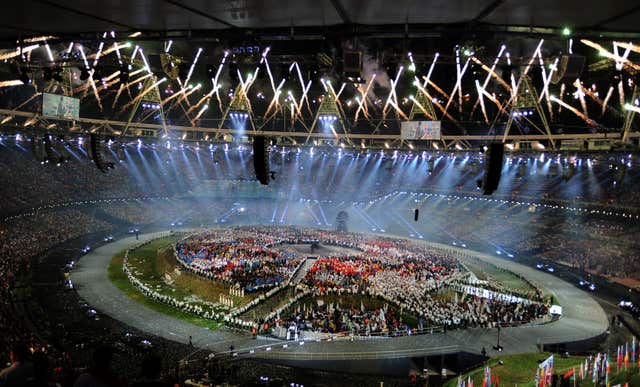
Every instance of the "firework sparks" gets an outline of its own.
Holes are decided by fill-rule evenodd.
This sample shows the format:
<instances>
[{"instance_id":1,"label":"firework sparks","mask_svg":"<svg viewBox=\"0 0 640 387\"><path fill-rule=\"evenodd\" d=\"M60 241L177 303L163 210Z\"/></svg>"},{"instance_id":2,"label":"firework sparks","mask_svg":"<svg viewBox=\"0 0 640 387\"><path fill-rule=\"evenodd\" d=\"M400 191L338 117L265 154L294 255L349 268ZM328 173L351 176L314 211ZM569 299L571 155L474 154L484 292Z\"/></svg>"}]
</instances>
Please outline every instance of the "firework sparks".
<instances>
[{"instance_id":1,"label":"firework sparks","mask_svg":"<svg viewBox=\"0 0 640 387\"><path fill-rule=\"evenodd\" d=\"M584 115L584 114L574 107L566 103L554 96L550 96L550 99L554 102L555 102L574 113L574 114L582 119L589 125L595 127L597 126L597 123L591 119Z\"/></svg>"}]
</instances>

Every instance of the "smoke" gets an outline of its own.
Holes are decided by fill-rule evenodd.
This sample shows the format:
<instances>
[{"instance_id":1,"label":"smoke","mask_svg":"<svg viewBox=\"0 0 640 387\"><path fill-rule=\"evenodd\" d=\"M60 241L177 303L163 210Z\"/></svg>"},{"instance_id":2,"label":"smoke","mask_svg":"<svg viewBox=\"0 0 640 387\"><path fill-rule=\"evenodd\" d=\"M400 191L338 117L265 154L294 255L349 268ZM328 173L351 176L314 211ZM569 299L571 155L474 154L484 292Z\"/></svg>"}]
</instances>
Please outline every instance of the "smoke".
<instances>
[{"instance_id":1,"label":"smoke","mask_svg":"<svg viewBox=\"0 0 640 387\"><path fill-rule=\"evenodd\" d=\"M363 54L363 64L362 71L363 77L367 83L360 87L366 88L369 82L375 74L375 78L374 83L370 89L367 96L373 100L380 98L376 93L376 91L386 94L390 92L391 88L391 82L385 68L381 65L377 59L367 54Z\"/></svg>"}]
</instances>

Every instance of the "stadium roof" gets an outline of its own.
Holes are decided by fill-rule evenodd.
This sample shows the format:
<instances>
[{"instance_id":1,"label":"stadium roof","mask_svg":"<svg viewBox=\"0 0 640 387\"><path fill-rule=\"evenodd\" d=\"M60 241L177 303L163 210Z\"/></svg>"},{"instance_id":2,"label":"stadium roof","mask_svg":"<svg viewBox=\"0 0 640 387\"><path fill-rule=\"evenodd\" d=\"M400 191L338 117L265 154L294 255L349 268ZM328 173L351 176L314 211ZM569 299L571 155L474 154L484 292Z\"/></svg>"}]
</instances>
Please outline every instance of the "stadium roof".
<instances>
[{"instance_id":1,"label":"stadium roof","mask_svg":"<svg viewBox=\"0 0 640 387\"><path fill-rule=\"evenodd\" d=\"M7 39L23 34L53 33L67 35L93 33L111 30L159 32L213 30L221 31L236 28L251 29L325 27L339 25L354 27L393 25L404 26L406 34L418 29L443 27L467 29L480 26L484 28L524 32L534 27L561 28L568 26L577 31L594 32L603 31L640 32L637 18L640 13L640 4L635 0L588 1L574 0L442 0L426 1L404 0L303 0L289 1L267 0L137 0L124 1L112 0L25 0L20 2L4 1L0 3L3 21L0 25L0 38ZM368 30L361 27L360 32Z\"/></svg>"}]
</instances>

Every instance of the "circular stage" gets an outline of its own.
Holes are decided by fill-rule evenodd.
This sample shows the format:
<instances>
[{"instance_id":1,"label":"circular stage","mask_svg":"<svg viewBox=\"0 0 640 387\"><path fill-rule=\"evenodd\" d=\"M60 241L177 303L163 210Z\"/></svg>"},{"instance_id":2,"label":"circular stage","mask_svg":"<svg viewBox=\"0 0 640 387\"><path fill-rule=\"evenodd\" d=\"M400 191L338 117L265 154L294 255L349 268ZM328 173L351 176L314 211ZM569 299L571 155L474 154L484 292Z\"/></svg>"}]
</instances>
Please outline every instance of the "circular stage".
<instances>
[{"instance_id":1,"label":"circular stage","mask_svg":"<svg viewBox=\"0 0 640 387\"><path fill-rule=\"evenodd\" d=\"M498 329L478 328L456 329L443 332L399 337L349 337L338 339L323 338L318 340L308 338L296 341L287 341L265 336L252 337L248 331L225 327L214 330L199 327L158 312L136 302L120 291L108 278L107 269L112 259L116 254L141 242L155 239L167 232L140 235L140 241L132 237L124 238L97 248L86 255L80 260L71 274L71 279L79 295L97 310L138 329L177 342L188 343L190 336L195 346L215 352L228 352L231 344L238 356L244 356L286 360L332 360L404 358L465 352L480 353L484 347L488 355L493 355L498 335L505 354L536 352L540 343L545 345L584 341L600 336L608 329L608 322L604 311L591 295L548 273L500 258L443 245L429 243L428 245L467 257L466 265L489 265L504 269L544 289L545 294L551 295L563 309L561 318L547 323L530 323L514 327L502 328L498 334ZM316 257L331 253L349 255L361 252L356 249L350 250L342 246L324 246L319 246L326 251L316 250ZM306 257L313 257L307 244L290 243L279 246L284 250L293 250Z\"/></svg>"}]
</instances>

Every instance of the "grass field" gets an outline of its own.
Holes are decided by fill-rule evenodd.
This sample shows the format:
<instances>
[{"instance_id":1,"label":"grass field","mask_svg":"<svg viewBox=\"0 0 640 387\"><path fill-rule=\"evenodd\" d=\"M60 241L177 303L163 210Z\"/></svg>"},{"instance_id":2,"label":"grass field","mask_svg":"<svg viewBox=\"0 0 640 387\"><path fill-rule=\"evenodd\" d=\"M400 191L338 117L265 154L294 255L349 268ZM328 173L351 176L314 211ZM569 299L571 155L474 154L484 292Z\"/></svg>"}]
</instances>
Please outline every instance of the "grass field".
<instances>
[{"instance_id":1,"label":"grass field","mask_svg":"<svg viewBox=\"0 0 640 387\"><path fill-rule=\"evenodd\" d=\"M475 274L478 279L485 280L491 279L509 289L515 290L525 294L534 290L534 288L527 282L513 273L476 258L464 258L463 261L467 268Z\"/></svg>"},{"instance_id":2,"label":"grass field","mask_svg":"<svg viewBox=\"0 0 640 387\"><path fill-rule=\"evenodd\" d=\"M368 311L382 308L386 302L388 305L389 310L395 311L396 315L399 313L399 308L381 298L349 294L338 295L334 294L330 295L318 296L308 296L304 297L297 302L293 304L289 310L300 306L302 310L304 303L308 306L316 305L317 300L323 300L325 304L339 304L342 309L349 309L351 308L360 309L362 303ZM417 327L418 323L417 317L408 313L404 312L401 315L404 323L409 325L412 327Z\"/></svg>"},{"instance_id":3,"label":"grass field","mask_svg":"<svg viewBox=\"0 0 640 387\"><path fill-rule=\"evenodd\" d=\"M223 324L199 317L192 314L183 312L175 308L160 302L153 301L145 296L134 287L129 281L122 268L124 257L124 250L113 257L108 269L108 274L109 278L114 284L117 287L130 298L156 311L179 319L193 324L211 329L217 329ZM156 240L134 252L129 254L129 261L131 265L135 260L135 270L143 272L140 276L147 284L153 286L159 293L170 295L179 299L190 295L190 294L171 287L165 284L161 276L156 271L164 265L156 260L158 249L166 249L168 245L177 241L179 237L169 237Z\"/></svg>"},{"instance_id":4,"label":"grass field","mask_svg":"<svg viewBox=\"0 0 640 387\"><path fill-rule=\"evenodd\" d=\"M176 290L184 293L193 295L205 301L216 303L219 301L219 295L222 294L229 298L233 299L235 306L239 306L249 302L261 293L245 294L245 297L237 297L229 295L229 290L230 286L204 278L184 270L180 270L180 275L177 275L175 269L182 269L177 264L171 248L167 247L159 250L156 255L154 271L152 275L164 275L164 273L169 273L173 281L172 285ZM132 262L131 257L130 253L130 262Z\"/></svg>"},{"instance_id":5,"label":"grass field","mask_svg":"<svg viewBox=\"0 0 640 387\"><path fill-rule=\"evenodd\" d=\"M539 362L549 357L551 353L538 353L534 354L528 354L500 356L490 359L486 364L463 375L465 381L470 374L475 386L482 386L484 367L490 366L492 370L492 374L497 374L499 379L499 386L521 386L534 387L535 383L534 381ZM556 355L554 358L554 368L556 373L563 373L572 368L577 366L584 361L584 357L580 357L562 358ZM455 387L457 382L457 377L445 383L445 387ZM498 364L499 360L504 361L503 365Z\"/></svg>"},{"instance_id":6,"label":"grass field","mask_svg":"<svg viewBox=\"0 0 640 387\"><path fill-rule=\"evenodd\" d=\"M497 373L500 386L534 387L536 382L534 382L537 369L540 362L549 357L552 353L537 353L533 354L524 354L503 356L499 356L491 359L484 365L462 375L465 381L470 374L475 386L482 386L484 367L490 366L493 374ZM615 372L615 360L614 358L610 376L611 385L628 382L630 386L640 386L640 375L636 367L631 367L630 371L625 371ZM575 367L577 376L580 363L584 363L585 357L581 356L563 358L556 354L554 355L554 373L561 375ZM577 382L577 385L585 387L596 387L589 377ZM446 387L456 387L457 383L457 377L450 380L443 385ZM504 364L500 365L498 363L501 359Z\"/></svg>"},{"instance_id":7,"label":"grass field","mask_svg":"<svg viewBox=\"0 0 640 387\"><path fill-rule=\"evenodd\" d=\"M258 319L262 316L266 316L274 310L282 306L288 302L288 300L294 296L293 288L287 287L265 300L259 304L251 308L239 316L241 318L247 320L253 320Z\"/></svg>"}]
</instances>

